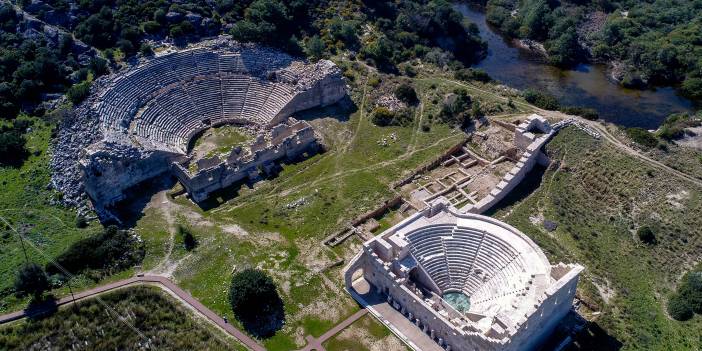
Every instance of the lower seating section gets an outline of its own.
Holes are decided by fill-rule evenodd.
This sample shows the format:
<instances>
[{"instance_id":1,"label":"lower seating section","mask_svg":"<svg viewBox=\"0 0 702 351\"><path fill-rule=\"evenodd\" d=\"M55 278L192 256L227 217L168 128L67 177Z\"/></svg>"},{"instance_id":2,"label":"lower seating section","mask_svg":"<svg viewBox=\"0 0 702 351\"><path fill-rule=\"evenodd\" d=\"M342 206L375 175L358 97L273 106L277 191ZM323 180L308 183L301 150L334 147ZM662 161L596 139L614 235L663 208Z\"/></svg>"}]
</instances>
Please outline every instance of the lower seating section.
<instances>
[{"instance_id":1,"label":"lower seating section","mask_svg":"<svg viewBox=\"0 0 702 351\"><path fill-rule=\"evenodd\" d=\"M405 235L411 246L411 252L441 290L461 291L469 297L475 306L493 299L525 291L531 283L530 276L526 273L527 264L519 253L508 243L496 236L479 230L452 225L442 224L423 227Z\"/></svg>"},{"instance_id":2,"label":"lower seating section","mask_svg":"<svg viewBox=\"0 0 702 351\"><path fill-rule=\"evenodd\" d=\"M273 53L263 50L255 56L253 51L242 53L222 53L199 49L194 49L161 56L122 75L117 76L112 80L93 107L101 118L101 127L107 130L131 133L183 152L187 144L189 135L203 126L219 123L234 119L238 120L245 119L257 124L268 124L289 103L294 95L294 87L286 83L268 81L261 76L269 65L279 64L280 58Z\"/></svg>"}]
</instances>

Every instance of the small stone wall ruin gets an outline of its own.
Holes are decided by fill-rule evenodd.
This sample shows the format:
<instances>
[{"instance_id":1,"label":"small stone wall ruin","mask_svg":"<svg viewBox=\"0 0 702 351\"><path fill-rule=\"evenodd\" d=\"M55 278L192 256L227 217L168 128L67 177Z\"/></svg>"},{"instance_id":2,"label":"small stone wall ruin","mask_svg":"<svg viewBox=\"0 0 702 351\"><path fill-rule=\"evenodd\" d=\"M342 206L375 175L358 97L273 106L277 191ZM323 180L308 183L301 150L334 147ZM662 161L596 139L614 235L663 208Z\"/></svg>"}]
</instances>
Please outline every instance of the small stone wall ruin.
<instances>
[{"instance_id":1,"label":"small stone wall ruin","mask_svg":"<svg viewBox=\"0 0 702 351\"><path fill-rule=\"evenodd\" d=\"M245 148L235 147L224 161L217 156L198 160L198 170L194 173L189 170L186 162L176 162L172 164L173 172L194 201L199 202L206 200L211 193L230 186L239 181L246 179L258 179L262 173L270 174L281 159L294 159L306 153L310 154L316 153L319 147L313 129L306 121L295 121L291 118L290 124L280 124L271 129L268 133L260 134L252 144Z\"/></svg>"}]
</instances>

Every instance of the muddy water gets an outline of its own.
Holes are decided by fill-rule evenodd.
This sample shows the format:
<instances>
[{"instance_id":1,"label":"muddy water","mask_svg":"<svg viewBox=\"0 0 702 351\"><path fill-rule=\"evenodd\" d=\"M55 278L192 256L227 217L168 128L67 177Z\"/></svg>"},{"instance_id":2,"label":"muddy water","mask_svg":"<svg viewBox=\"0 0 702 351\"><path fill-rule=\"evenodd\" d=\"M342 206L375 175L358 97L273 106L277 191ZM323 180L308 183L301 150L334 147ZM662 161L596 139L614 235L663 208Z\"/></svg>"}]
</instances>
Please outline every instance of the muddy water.
<instances>
[{"instance_id":1,"label":"muddy water","mask_svg":"<svg viewBox=\"0 0 702 351\"><path fill-rule=\"evenodd\" d=\"M596 64L590 65L582 64L571 70L563 70L546 64L543 57L530 51L519 48L510 41L504 38L486 23L484 12L479 11L464 4L460 4L456 6L460 12L479 27L481 37L488 42L488 57L473 67L484 69L490 76L506 85L519 89L533 88L547 92L557 97L562 104L595 108L604 120L624 126L632 126L654 129L671 113L692 110L692 102L678 95L673 87L664 87L647 90L635 90L623 88L608 79L605 66Z\"/></svg>"}]
</instances>

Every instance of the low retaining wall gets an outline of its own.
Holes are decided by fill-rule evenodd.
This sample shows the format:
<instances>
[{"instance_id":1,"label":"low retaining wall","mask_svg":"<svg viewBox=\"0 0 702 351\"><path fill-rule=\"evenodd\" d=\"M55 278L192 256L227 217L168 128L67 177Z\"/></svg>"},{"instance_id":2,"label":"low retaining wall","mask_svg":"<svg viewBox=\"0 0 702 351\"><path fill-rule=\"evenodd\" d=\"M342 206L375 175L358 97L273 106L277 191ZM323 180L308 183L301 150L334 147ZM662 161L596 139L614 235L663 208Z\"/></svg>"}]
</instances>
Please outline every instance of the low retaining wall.
<instances>
[{"instance_id":1,"label":"low retaining wall","mask_svg":"<svg viewBox=\"0 0 702 351\"><path fill-rule=\"evenodd\" d=\"M452 147L440 156L437 158L417 168L413 171L407 176L396 182L392 183L391 188L395 189L409 183L418 175L433 169L438 166L452 155L458 151L468 142L469 138L467 137L457 144Z\"/></svg>"}]
</instances>

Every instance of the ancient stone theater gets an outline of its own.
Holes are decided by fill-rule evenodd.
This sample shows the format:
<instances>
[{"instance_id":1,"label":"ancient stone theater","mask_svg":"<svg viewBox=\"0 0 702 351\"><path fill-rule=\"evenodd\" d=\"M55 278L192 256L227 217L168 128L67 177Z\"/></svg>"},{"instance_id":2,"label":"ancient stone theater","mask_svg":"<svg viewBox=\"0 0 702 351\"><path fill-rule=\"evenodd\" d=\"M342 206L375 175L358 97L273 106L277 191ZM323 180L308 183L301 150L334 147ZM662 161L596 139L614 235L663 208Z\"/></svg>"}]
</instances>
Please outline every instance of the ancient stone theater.
<instances>
[{"instance_id":1,"label":"ancient stone theater","mask_svg":"<svg viewBox=\"0 0 702 351\"><path fill-rule=\"evenodd\" d=\"M416 350L533 350L541 346L564 316L570 311L582 267L577 265L551 264L538 246L523 233L503 222L486 216L458 211L446 201L437 201L425 209L411 216L363 244L363 249L347 266L345 276L347 289L357 300L412 348Z\"/></svg>"},{"instance_id":2,"label":"ancient stone theater","mask_svg":"<svg viewBox=\"0 0 702 351\"><path fill-rule=\"evenodd\" d=\"M326 60L310 63L296 60L286 54L260 46L240 44L220 37L182 50L172 50L96 81L90 98L76 109L76 121L63 129L56 147L54 161L54 186L68 197L77 197L84 191L99 211L124 199L132 187L160 175L171 174L177 176L192 199L198 201L206 199L210 193L243 179L254 179L280 160L314 152L318 146L316 136L309 123L288 118L298 111L334 104L346 95L346 87L339 70L332 62ZM195 160L188 154L193 138L206 129L226 124L244 125L256 130L258 134L250 145L235 148L226 158L221 155ZM190 163L197 163L197 167L190 167Z\"/></svg>"}]
</instances>

